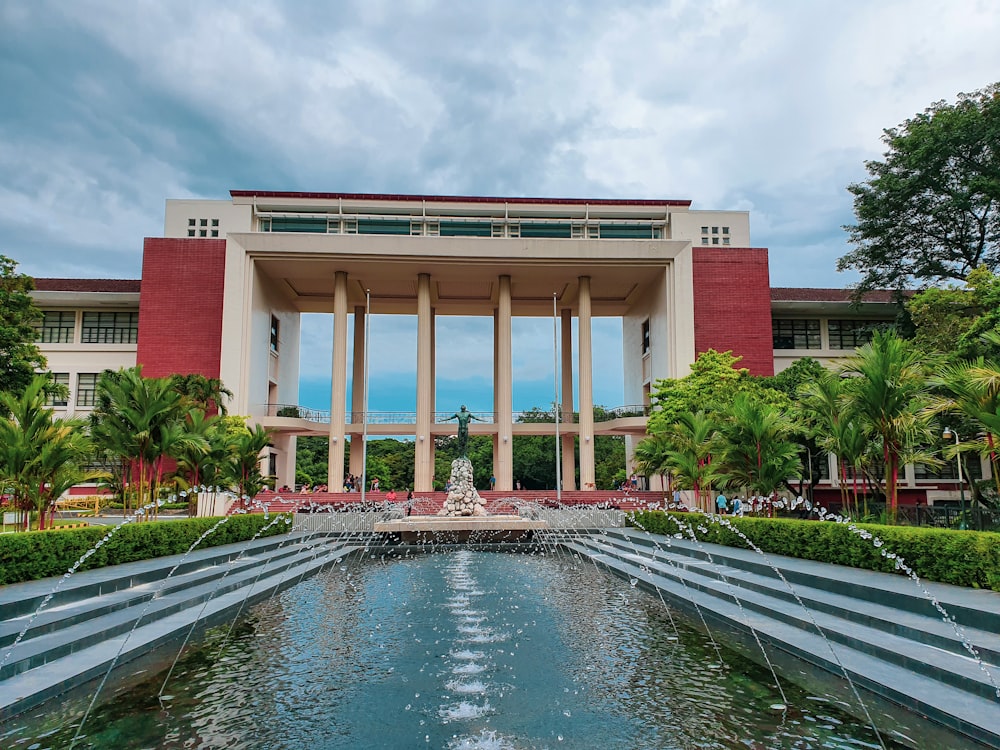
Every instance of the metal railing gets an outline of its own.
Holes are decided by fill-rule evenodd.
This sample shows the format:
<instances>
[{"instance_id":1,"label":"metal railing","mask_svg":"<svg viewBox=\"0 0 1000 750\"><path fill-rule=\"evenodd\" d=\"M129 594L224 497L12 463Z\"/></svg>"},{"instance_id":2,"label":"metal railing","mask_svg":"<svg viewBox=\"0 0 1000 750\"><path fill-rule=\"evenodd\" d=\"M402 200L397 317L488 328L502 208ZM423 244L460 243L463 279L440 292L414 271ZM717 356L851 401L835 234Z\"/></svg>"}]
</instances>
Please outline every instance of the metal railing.
<instances>
[{"instance_id":1,"label":"metal railing","mask_svg":"<svg viewBox=\"0 0 1000 750\"><path fill-rule=\"evenodd\" d=\"M267 404L266 409L266 416L273 417L296 418L318 423L330 423L330 410L320 410L293 404ZM649 407L641 405L626 405L608 409L594 408L594 422L604 422L621 418L649 416ZM368 411L367 416L367 424L416 424L418 414L414 411ZM527 410L512 412L512 421L516 424L541 423L555 424L555 416L552 411ZM472 411L473 416L482 423L497 424L496 413L491 411ZM351 411L346 414L346 422L350 424L365 424L365 411ZM438 411L432 414L434 424L447 423L456 412ZM574 424L579 422L578 412L569 413L560 411L560 424Z\"/></svg>"}]
</instances>

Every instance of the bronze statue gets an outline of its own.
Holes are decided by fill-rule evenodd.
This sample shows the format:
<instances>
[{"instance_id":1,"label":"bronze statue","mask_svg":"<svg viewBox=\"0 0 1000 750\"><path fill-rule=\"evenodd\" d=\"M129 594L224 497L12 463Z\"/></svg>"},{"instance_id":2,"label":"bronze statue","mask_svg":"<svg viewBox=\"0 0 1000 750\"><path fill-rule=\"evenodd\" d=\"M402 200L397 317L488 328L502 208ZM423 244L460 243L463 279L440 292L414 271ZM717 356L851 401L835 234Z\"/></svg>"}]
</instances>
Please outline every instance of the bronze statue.
<instances>
[{"instance_id":1,"label":"bronze statue","mask_svg":"<svg viewBox=\"0 0 1000 750\"><path fill-rule=\"evenodd\" d=\"M468 432L469 420L482 421L487 421L478 418L468 411L466 406L462 405L459 412L443 420L444 421L458 420L458 440L457 451L459 457L467 457Z\"/></svg>"}]
</instances>

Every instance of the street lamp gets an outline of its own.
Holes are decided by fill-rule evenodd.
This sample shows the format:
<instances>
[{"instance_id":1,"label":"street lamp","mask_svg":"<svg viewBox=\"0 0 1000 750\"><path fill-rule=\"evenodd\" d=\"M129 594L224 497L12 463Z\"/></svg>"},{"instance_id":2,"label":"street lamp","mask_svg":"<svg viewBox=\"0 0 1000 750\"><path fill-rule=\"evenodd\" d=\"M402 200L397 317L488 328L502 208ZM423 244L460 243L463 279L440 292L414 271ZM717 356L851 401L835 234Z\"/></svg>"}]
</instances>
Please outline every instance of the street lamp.
<instances>
[{"instance_id":1,"label":"street lamp","mask_svg":"<svg viewBox=\"0 0 1000 750\"><path fill-rule=\"evenodd\" d=\"M949 427L946 427L942 434L942 438L948 440L954 437L956 448L956 459L958 470L958 477L960 496L960 511L961 515L960 520L959 529L963 530L967 529L965 517L965 500L963 472L960 455L958 450L959 440L958 434Z\"/></svg>"}]
</instances>

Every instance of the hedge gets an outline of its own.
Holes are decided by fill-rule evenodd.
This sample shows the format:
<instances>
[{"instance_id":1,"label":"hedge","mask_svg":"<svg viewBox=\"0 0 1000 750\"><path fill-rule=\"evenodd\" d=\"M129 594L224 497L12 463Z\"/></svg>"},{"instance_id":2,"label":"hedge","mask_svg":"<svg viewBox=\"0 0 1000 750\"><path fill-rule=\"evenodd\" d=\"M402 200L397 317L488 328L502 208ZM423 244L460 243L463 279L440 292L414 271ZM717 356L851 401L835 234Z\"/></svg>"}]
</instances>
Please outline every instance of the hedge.
<instances>
[{"instance_id":1,"label":"hedge","mask_svg":"<svg viewBox=\"0 0 1000 750\"><path fill-rule=\"evenodd\" d=\"M726 517L728 521L763 551L799 558L885 572L897 571L896 559L885 555L898 555L920 578L966 587L1000 590L1000 533L854 523L855 528L870 533L873 538L865 539L850 529L846 523L748 517ZM700 541L744 548L750 547L732 530L693 513L668 513L661 511L643 511L633 514L633 524L651 532L670 535L682 532L678 522L691 526ZM876 546L874 539L882 540L882 547Z\"/></svg>"},{"instance_id":2,"label":"hedge","mask_svg":"<svg viewBox=\"0 0 1000 750\"><path fill-rule=\"evenodd\" d=\"M112 531L112 527L91 526L57 532L39 531L0 535L0 585L65 574L86 553ZM79 571L186 552L197 539L222 519L218 518L193 518L170 521L152 521L125 524L119 528L78 567ZM261 514L231 515L227 521L201 541L198 549L248 540L275 519L274 514L266 518ZM260 535L269 536L287 532L291 525L278 521Z\"/></svg>"}]
</instances>

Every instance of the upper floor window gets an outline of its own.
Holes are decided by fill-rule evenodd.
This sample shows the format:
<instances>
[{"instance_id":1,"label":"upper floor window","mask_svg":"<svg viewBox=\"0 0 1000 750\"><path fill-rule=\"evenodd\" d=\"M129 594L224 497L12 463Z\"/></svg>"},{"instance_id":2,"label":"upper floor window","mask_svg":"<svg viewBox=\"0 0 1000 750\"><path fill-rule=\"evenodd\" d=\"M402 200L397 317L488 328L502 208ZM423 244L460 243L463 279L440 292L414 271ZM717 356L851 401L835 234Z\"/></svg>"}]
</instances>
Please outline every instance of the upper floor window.
<instances>
[{"instance_id":1,"label":"upper floor window","mask_svg":"<svg viewBox=\"0 0 1000 750\"><path fill-rule=\"evenodd\" d=\"M60 395L48 394L46 405L64 407L68 404L66 395ZM52 379L55 384L62 386L67 389L67 394L69 386L70 378L69 373L52 373Z\"/></svg>"},{"instance_id":2,"label":"upper floor window","mask_svg":"<svg viewBox=\"0 0 1000 750\"><path fill-rule=\"evenodd\" d=\"M277 353L279 349L279 319L273 315L271 316L270 335L270 351Z\"/></svg>"},{"instance_id":3,"label":"upper floor window","mask_svg":"<svg viewBox=\"0 0 1000 750\"><path fill-rule=\"evenodd\" d=\"M96 397L96 390L98 375L97 373L79 373L77 378L76 407L91 407L95 405Z\"/></svg>"},{"instance_id":4,"label":"upper floor window","mask_svg":"<svg viewBox=\"0 0 1000 750\"><path fill-rule=\"evenodd\" d=\"M72 343L74 339L76 313L72 311L44 311L42 320L36 324L36 340L41 343Z\"/></svg>"},{"instance_id":5,"label":"upper floor window","mask_svg":"<svg viewBox=\"0 0 1000 750\"><path fill-rule=\"evenodd\" d=\"M91 344L133 344L137 342L138 322L138 312L83 312L82 343Z\"/></svg>"},{"instance_id":6,"label":"upper floor window","mask_svg":"<svg viewBox=\"0 0 1000 750\"><path fill-rule=\"evenodd\" d=\"M772 325L773 349L821 349L820 324L819 320L799 319L773 319Z\"/></svg>"},{"instance_id":7,"label":"upper floor window","mask_svg":"<svg viewBox=\"0 0 1000 750\"><path fill-rule=\"evenodd\" d=\"M650 322L647 318L642 325L642 354L644 355L650 352Z\"/></svg>"},{"instance_id":8,"label":"upper floor window","mask_svg":"<svg viewBox=\"0 0 1000 750\"><path fill-rule=\"evenodd\" d=\"M831 349L852 349L865 345L870 341L875 330L891 325L890 321L868 320L828 320L828 330Z\"/></svg>"}]
</instances>

